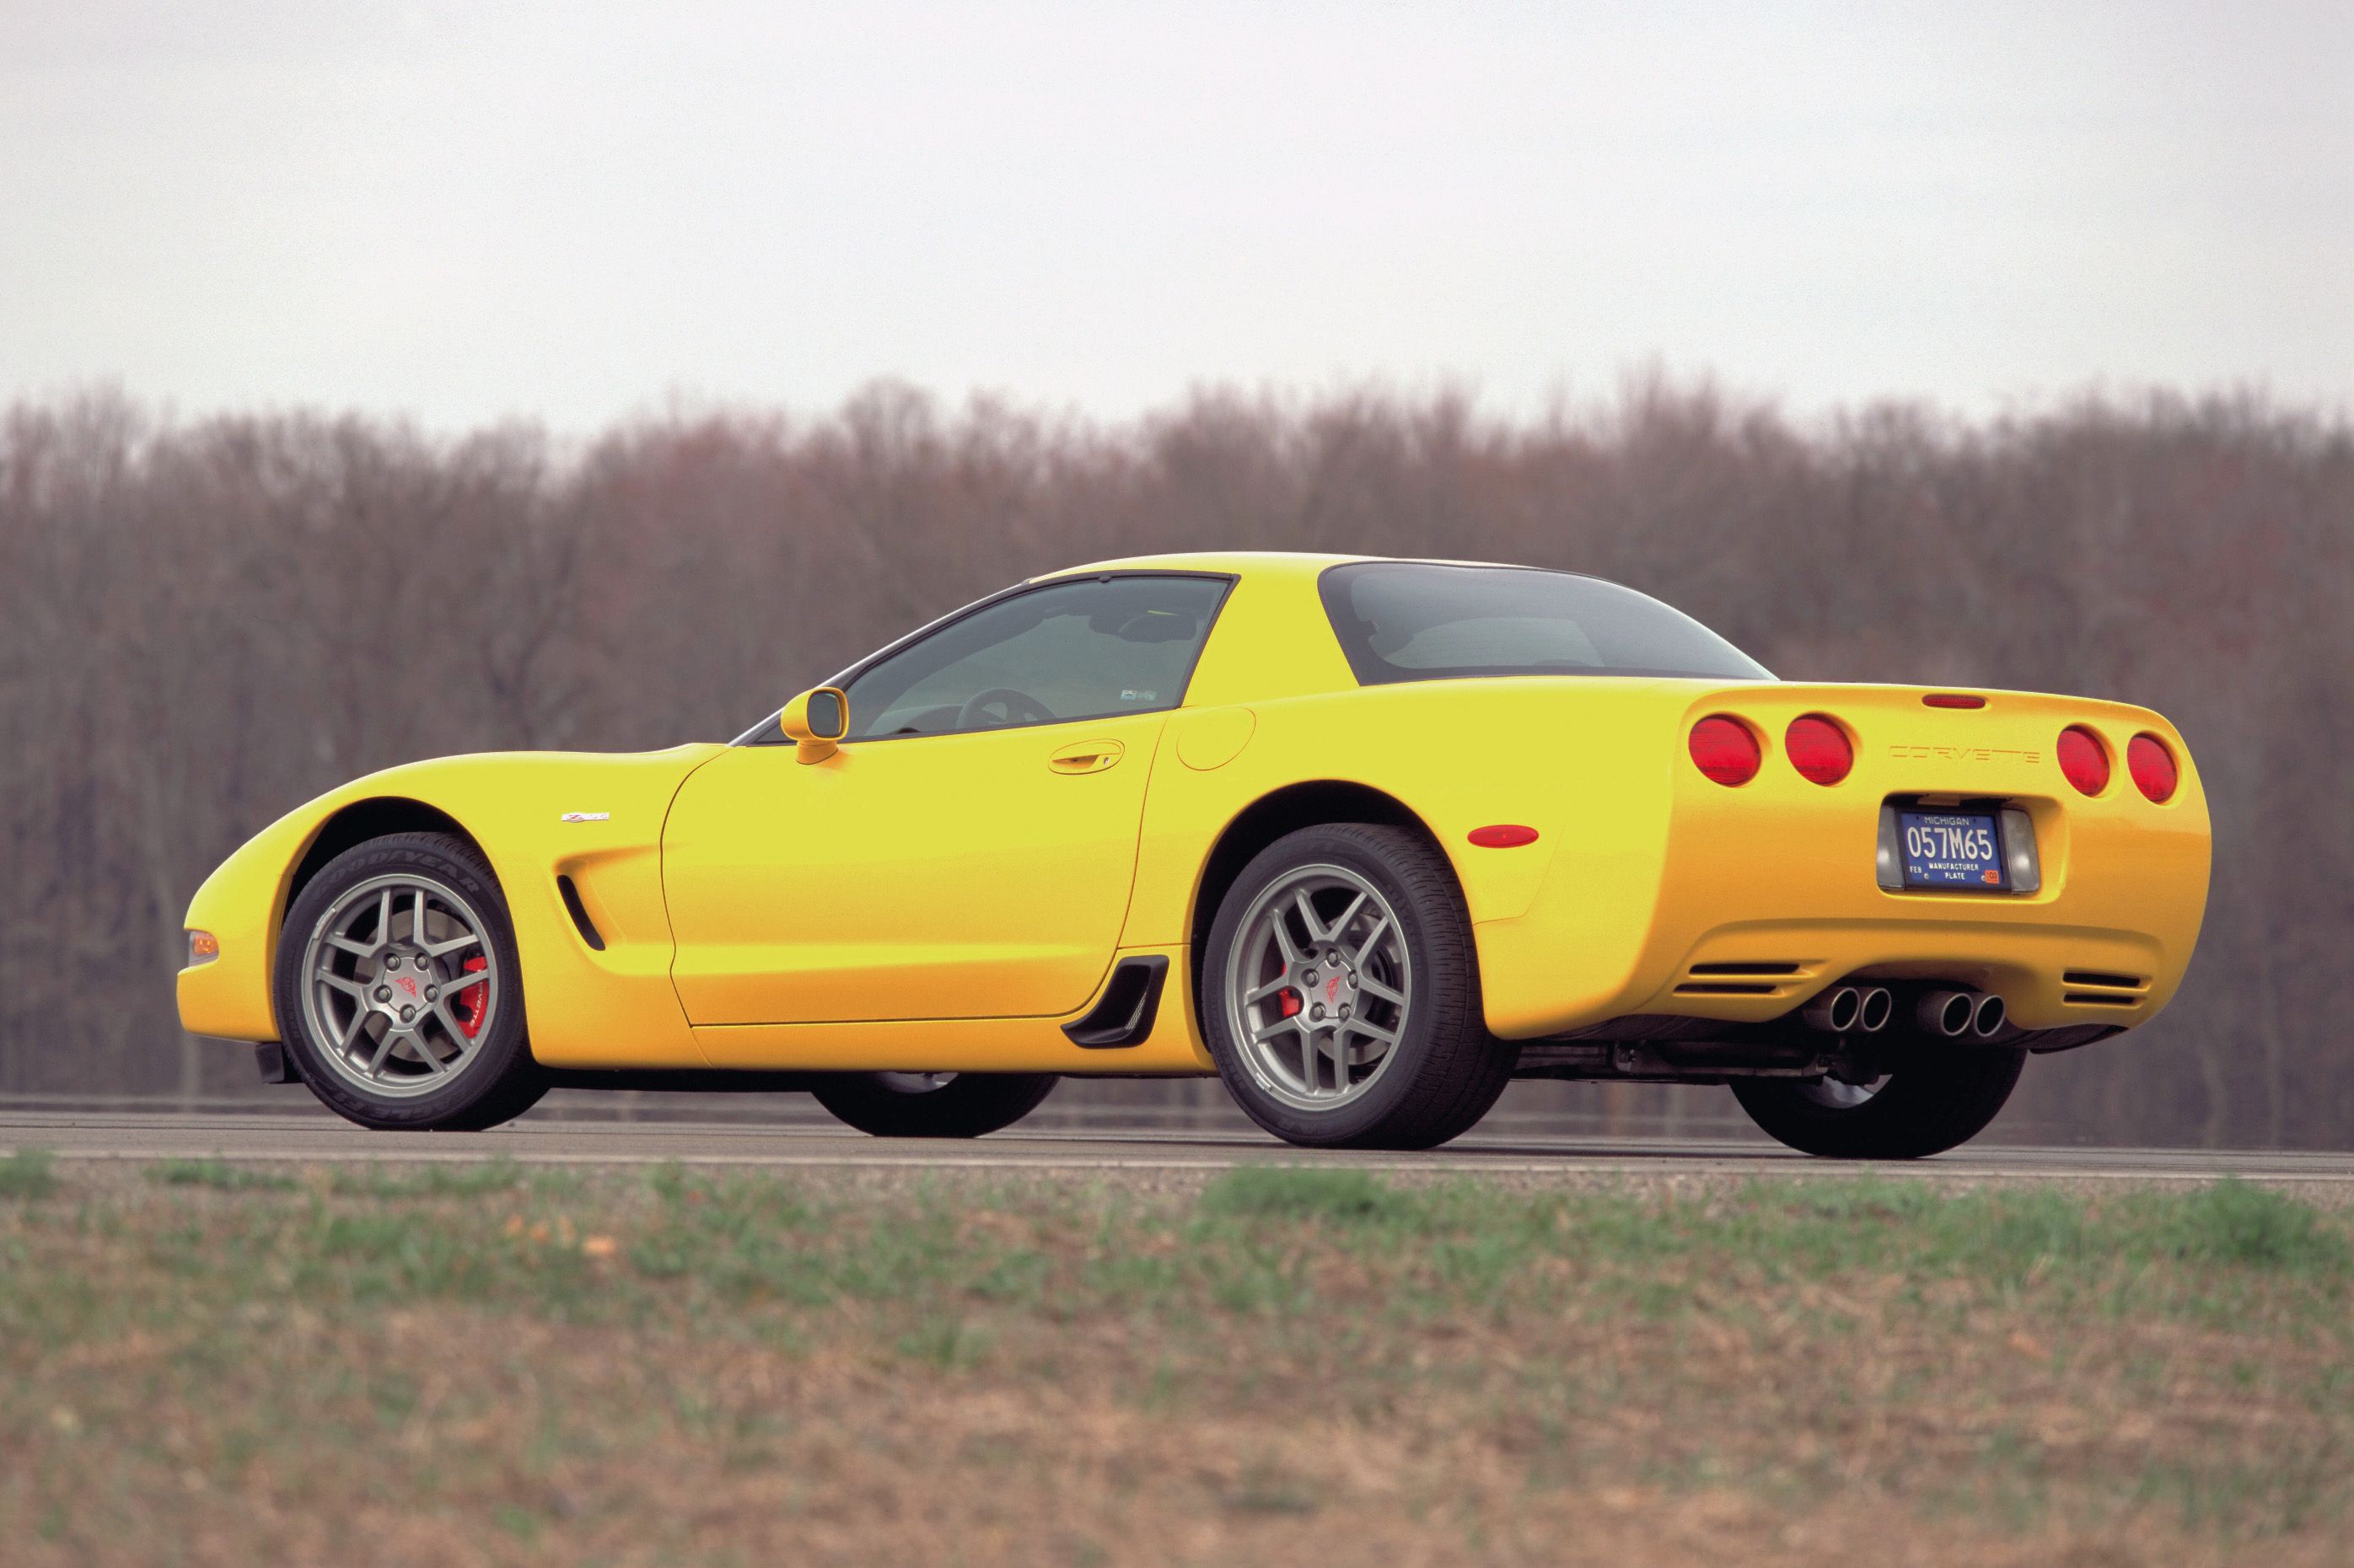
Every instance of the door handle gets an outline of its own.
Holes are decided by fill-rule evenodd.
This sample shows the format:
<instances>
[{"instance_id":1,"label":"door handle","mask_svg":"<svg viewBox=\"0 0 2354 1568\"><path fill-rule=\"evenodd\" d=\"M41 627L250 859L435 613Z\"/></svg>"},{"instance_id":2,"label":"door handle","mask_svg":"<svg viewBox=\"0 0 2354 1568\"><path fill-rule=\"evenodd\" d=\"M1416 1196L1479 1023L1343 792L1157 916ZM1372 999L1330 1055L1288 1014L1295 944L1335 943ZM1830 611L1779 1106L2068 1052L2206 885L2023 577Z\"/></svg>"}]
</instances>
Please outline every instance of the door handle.
<instances>
[{"instance_id":1,"label":"door handle","mask_svg":"<svg viewBox=\"0 0 2354 1568\"><path fill-rule=\"evenodd\" d=\"M1066 747L1054 753L1048 759L1049 768L1059 773L1077 775L1099 772L1115 766L1124 757L1125 747L1120 741L1105 739L1076 743Z\"/></svg>"}]
</instances>

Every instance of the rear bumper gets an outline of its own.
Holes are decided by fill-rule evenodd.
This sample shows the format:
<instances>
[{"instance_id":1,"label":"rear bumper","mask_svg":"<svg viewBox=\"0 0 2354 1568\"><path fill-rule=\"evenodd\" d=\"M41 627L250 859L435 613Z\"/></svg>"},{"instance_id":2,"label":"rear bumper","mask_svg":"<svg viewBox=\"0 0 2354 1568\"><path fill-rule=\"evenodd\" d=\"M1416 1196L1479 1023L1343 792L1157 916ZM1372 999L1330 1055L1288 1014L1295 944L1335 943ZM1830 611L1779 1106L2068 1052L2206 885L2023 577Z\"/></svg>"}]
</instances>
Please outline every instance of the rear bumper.
<instances>
[{"instance_id":1,"label":"rear bumper","mask_svg":"<svg viewBox=\"0 0 2354 1568\"><path fill-rule=\"evenodd\" d=\"M1774 758L1752 783L1732 789L1708 782L1679 755L1659 784L1669 806L1653 823L1590 823L1587 845L1568 834L1525 915L1475 926L1489 1025L1502 1037L1528 1040L1637 1013L1764 1022L1791 1012L1827 986L1850 978L1951 981L2003 996L2011 1022L2027 1030L2142 1023L2161 1011L2180 983L2203 918L2209 878L2210 829L2206 803L2185 752L2168 731L2183 761L2182 785L2171 801L2154 806L2120 778L2097 798L2072 796L2048 758L2021 749L1965 758L1905 757L1900 747L1860 746L1854 774L1829 789L1805 781ZM1884 890L1874 866L1880 807L1890 796L1944 792L2020 804L2034 820L2042 865L2042 889L2032 895ZM1774 736L1787 717L1769 710L1759 727ZM2120 728L2163 722L2133 709Z\"/></svg>"},{"instance_id":2,"label":"rear bumper","mask_svg":"<svg viewBox=\"0 0 2354 1568\"><path fill-rule=\"evenodd\" d=\"M1949 919L1922 921L1865 918L1844 921L1760 921L1712 927L1630 1012L1760 1022L1782 1015L1836 981L1856 980L1941 981L2002 996L2010 1022L2031 1031L2096 1023L2128 1026L2144 1022L2165 1003L2179 977L2179 966L2168 963L2165 943L2149 933L2107 927Z\"/></svg>"}]
</instances>

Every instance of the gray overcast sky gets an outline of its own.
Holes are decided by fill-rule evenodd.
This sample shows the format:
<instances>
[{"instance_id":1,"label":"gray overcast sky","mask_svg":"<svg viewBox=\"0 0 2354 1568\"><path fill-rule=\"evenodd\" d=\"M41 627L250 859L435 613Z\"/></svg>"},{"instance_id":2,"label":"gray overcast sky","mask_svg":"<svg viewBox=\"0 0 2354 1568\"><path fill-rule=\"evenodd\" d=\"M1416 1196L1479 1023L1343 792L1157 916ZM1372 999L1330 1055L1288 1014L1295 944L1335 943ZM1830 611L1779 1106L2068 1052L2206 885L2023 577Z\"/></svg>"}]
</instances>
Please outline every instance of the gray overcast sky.
<instances>
[{"instance_id":1,"label":"gray overcast sky","mask_svg":"<svg viewBox=\"0 0 2354 1568\"><path fill-rule=\"evenodd\" d=\"M1922 395L1977 413L2084 388L2263 383L2286 397L2354 404L2354 3L1580 5L330 5L318 0L0 0L0 398L110 381L186 412L304 402L412 412L440 427L519 413L578 430L671 397L821 408L878 375L1117 415L1167 402L1205 379L1310 390L1361 377L1462 381L1503 412L1601 391L1650 360L1814 408L1878 394Z\"/></svg>"}]
</instances>

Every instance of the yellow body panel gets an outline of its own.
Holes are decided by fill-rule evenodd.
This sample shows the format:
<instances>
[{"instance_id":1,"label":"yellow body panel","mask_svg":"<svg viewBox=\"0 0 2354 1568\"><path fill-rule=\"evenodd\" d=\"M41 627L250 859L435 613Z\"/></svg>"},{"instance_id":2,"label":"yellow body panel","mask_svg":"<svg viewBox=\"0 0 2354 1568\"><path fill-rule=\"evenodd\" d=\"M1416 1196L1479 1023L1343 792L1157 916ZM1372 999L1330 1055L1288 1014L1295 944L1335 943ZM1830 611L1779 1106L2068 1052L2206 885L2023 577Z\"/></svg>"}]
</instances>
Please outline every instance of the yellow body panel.
<instances>
[{"instance_id":1,"label":"yellow body panel","mask_svg":"<svg viewBox=\"0 0 2354 1568\"><path fill-rule=\"evenodd\" d=\"M1158 567L1231 574L1237 579L1175 712L956 735L854 741L806 768L785 747L689 747L639 757L489 756L419 764L358 781L294 811L240 849L199 891L187 923L221 938L221 959L181 975L182 1016L191 1031L248 1040L274 1038L268 970L293 873L320 828L355 801L418 800L453 818L488 853L515 918L535 1054L559 1065L1156 1073L1208 1072L1190 994L1204 874L1221 835L1255 805L1288 788L1332 783L1380 792L1425 826L1451 860L1473 922L1488 1023L1501 1036L1528 1040L1639 1013L1766 1021L1850 975L1953 979L1999 991L2023 1028L2147 1022L2179 985L2204 914L2210 840L2205 796L2179 735L2147 709L2084 699L1994 692L1981 710L1929 709L1915 687L1531 676L1357 687L1317 595L1320 572L1350 557L1233 555L1095 564L1063 575ZM1891 793L2002 797L2030 809L2041 851L2043 890L2025 896L1883 891L1872 869L1880 802ZM1081 1051L1058 1026L1086 1012L1118 956L1167 954L1171 977L1151 1039L1132 1049ZM1685 752L1691 725L1712 712L1742 717L1766 742L1760 776L1732 789L1702 777ZM1778 752L1789 719L1814 711L1838 717L1857 742L1853 773L1829 789L1803 780ZM2071 722L2101 732L2115 763L2107 789L2086 799L2062 779L2051 748ZM2125 745L2143 730L2163 737L2181 764L2178 794L2155 806L2125 777ZM591 953L554 892L557 874L572 874L609 947ZM1538 830L1524 848L1475 849L1469 832L1497 822ZM2132 979L2090 1000L2071 971ZM610 811L607 821L563 822L565 811Z\"/></svg>"},{"instance_id":2,"label":"yellow body panel","mask_svg":"<svg viewBox=\"0 0 2354 1568\"><path fill-rule=\"evenodd\" d=\"M1170 975L1150 1037L1136 1047L1091 1052L1076 1047L1059 1028L1062 1019L1025 1017L832 1022L700 1027L695 1033L712 1065L725 1068L917 1072L987 1071L1072 1074L1115 1072L1123 1075L1190 1075L1214 1071L1193 1028L1190 977L1182 948L1121 948L1117 957L1170 956Z\"/></svg>"},{"instance_id":3,"label":"yellow body panel","mask_svg":"<svg viewBox=\"0 0 2354 1568\"><path fill-rule=\"evenodd\" d=\"M1081 723L856 742L806 768L787 747L739 747L696 771L678 794L665 842L667 887L678 952L673 978L695 1026L1067 1015L1086 1005L1108 970L1129 895L1140 818L1164 714L1147 714Z\"/></svg>"},{"instance_id":4,"label":"yellow body panel","mask_svg":"<svg viewBox=\"0 0 2354 1568\"><path fill-rule=\"evenodd\" d=\"M239 1039L278 1039L270 980L293 873L322 829L345 808L376 800L417 800L449 815L483 849L504 891L522 960L526 1012L535 1055L554 1065L696 1067L705 1065L669 979L673 950L661 880L661 833L671 801L686 775L728 748L698 744L642 755L493 754L419 762L365 778L298 808L241 847L199 887L186 923L220 938L219 959L179 973L178 996L183 1025L194 1033ZM558 874L570 874L608 946L593 952L578 933L556 887ZM564 821L566 813L604 814L602 820Z\"/></svg>"},{"instance_id":5,"label":"yellow body panel","mask_svg":"<svg viewBox=\"0 0 2354 1568\"><path fill-rule=\"evenodd\" d=\"M1984 710L1929 709L1920 688L1671 682L1652 688L1649 715L1597 738L1596 751L1618 758L1614 776L1582 779L1597 809L1577 813L1538 896L1522 916L1478 927L1489 1020L1500 1034L1525 1039L1634 1013L1766 1021L1843 978L1937 978L2002 993L2011 1021L2025 1029L2145 1022L2169 1000L2187 965L2202 919L2210 869L2207 803L2179 734L2152 711L2092 700L1990 691ZM2023 895L1884 891L1873 874L1879 804L1892 793L2002 797L2026 806L2035 824L2042 871L2041 891ZM1767 741L1765 766L1751 783L1731 789L1703 778L1684 753L1691 724L1715 712L1748 720ZM1778 754L1789 720L1811 712L1837 716L1853 734L1857 763L1846 780L1826 789L1801 779ZM2119 760L2102 796L2086 799L2061 778L2052 749L2060 729L2088 723ZM2160 735L2181 760L2181 785L2163 806L2146 800L2124 773L2125 745L2143 731ZM2146 982L2132 1007L2066 1003L2070 970L2131 975ZM1797 966L1759 991L1729 994L1713 987L1744 983L1729 965Z\"/></svg>"}]
</instances>

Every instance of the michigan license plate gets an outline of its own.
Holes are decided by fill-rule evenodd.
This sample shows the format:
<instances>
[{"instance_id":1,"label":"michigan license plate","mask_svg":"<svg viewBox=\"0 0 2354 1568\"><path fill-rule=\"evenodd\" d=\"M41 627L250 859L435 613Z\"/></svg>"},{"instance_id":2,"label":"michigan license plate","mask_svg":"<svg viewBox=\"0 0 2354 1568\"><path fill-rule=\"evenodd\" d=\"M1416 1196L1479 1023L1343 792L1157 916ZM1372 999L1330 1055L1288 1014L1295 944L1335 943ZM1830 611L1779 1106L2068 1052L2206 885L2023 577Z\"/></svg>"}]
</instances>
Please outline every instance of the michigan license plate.
<instances>
[{"instance_id":1,"label":"michigan license plate","mask_svg":"<svg viewBox=\"0 0 2354 1568\"><path fill-rule=\"evenodd\" d=\"M2001 891L2007 885L1997 816L1991 813L1899 810L1898 824L1905 885L1914 887Z\"/></svg>"}]
</instances>

